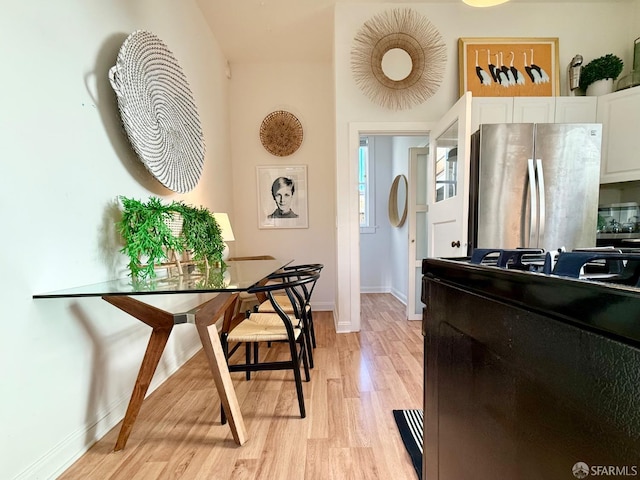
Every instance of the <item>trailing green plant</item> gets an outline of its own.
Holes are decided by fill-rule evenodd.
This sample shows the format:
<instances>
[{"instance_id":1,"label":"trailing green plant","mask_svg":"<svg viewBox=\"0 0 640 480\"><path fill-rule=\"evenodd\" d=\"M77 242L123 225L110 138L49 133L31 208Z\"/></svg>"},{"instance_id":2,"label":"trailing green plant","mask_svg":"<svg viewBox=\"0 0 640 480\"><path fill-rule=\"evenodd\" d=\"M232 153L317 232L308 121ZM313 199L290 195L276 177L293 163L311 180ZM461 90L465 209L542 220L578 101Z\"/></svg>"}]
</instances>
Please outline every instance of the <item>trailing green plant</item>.
<instances>
[{"instance_id":1,"label":"trailing green plant","mask_svg":"<svg viewBox=\"0 0 640 480\"><path fill-rule=\"evenodd\" d=\"M164 205L157 197L152 197L145 203L139 200L121 196L120 200L123 206L123 212L120 221L116 223L117 228L123 239L124 245L120 251L129 257L129 267L132 278L151 278L155 276L154 267L167 259L167 248L180 252L184 250L183 241L174 235L168 224L175 212L174 202L170 205ZM141 263L144 257L145 263Z\"/></svg>"},{"instance_id":2,"label":"trailing green plant","mask_svg":"<svg viewBox=\"0 0 640 480\"><path fill-rule=\"evenodd\" d=\"M166 206L156 197L150 197L146 203L139 200L121 196L120 200L123 206L122 218L115 224L124 241L124 246L120 251L128 256L131 276L135 279L155 278L155 267L169 260L167 252L172 251L179 255L188 250L192 255L194 261L203 263L208 267L211 263L222 262L222 254L224 247L219 227L212 213L204 207L195 207L175 201ZM177 216L181 216L183 222L181 232L174 232L169 225Z\"/></svg>"},{"instance_id":3,"label":"trailing green plant","mask_svg":"<svg viewBox=\"0 0 640 480\"><path fill-rule=\"evenodd\" d=\"M181 203L179 205L179 211L182 215L184 220L183 227L184 240L186 249L192 251L194 261L209 263L222 263L222 254L225 247L223 242L220 228L211 212L207 209L203 207L198 208L185 205Z\"/></svg>"},{"instance_id":4,"label":"trailing green plant","mask_svg":"<svg viewBox=\"0 0 640 480\"><path fill-rule=\"evenodd\" d=\"M582 90L586 90L588 86L596 81L610 78L614 80L619 76L623 69L624 63L619 57L613 54L606 54L587 63L582 69L580 73L580 83L579 85Z\"/></svg>"}]
</instances>

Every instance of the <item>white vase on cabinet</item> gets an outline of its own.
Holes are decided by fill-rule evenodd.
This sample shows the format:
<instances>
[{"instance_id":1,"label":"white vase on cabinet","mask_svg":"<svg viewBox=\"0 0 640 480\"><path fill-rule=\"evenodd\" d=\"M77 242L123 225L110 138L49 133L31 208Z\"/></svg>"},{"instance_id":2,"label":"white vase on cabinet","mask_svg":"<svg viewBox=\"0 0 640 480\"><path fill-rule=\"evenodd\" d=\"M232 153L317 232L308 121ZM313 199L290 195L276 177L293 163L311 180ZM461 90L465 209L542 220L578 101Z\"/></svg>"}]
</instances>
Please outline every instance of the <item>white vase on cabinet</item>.
<instances>
[{"instance_id":1,"label":"white vase on cabinet","mask_svg":"<svg viewBox=\"0 0 640 480\"><path fill-rule=\"evenodd\" d=\"M608 78L606 79L598 80L589 85L586 90L586 96L599 96L613 92L613 79Z\"/></svg>"}]
</instances>

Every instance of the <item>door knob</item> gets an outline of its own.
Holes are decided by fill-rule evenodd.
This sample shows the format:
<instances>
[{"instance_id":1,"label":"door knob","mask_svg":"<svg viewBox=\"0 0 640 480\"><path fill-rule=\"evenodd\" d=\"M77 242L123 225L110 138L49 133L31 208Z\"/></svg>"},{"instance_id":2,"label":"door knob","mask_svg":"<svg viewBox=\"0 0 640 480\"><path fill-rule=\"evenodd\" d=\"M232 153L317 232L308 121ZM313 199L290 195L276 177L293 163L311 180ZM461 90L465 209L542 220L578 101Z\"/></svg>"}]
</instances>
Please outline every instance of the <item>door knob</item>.
<instances>
[{"instance_id":1,"label":"door knob","mask_svg":"<svg viewBox=\"0 0 640 480\"><path fill-rule=\"evenodd\" d=\"M451 247L456 248L460 248L461 245L459 240L457 241L452 241L451 243Z\"/></svg>"}]
</instances>

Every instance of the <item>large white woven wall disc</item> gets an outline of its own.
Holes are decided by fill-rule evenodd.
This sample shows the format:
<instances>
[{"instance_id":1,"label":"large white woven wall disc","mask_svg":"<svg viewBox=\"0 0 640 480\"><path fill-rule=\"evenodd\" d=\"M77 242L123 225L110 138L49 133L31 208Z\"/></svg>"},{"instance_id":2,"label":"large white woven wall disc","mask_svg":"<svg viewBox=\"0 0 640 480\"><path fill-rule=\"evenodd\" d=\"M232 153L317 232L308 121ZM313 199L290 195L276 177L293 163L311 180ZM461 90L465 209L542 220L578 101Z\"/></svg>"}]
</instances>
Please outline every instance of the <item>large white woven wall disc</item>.
<instances>
[{"instance_id":1,"label":"large white woven wall disc","mask_svg":"<svg viewBox=\"0 0 640 480\"><path fill-rule=\"evenodd\" d=\"M129 35L121 47L117 59L116 65L109 70L109 79L116 94L123 124L133 148L150 173L166 187L176 192L185 193L193 189L197 184L203 169L205 146L197 109L185 75L172 53L158 37L148 31L138 30Z\"/></svg>"}]
</instances>

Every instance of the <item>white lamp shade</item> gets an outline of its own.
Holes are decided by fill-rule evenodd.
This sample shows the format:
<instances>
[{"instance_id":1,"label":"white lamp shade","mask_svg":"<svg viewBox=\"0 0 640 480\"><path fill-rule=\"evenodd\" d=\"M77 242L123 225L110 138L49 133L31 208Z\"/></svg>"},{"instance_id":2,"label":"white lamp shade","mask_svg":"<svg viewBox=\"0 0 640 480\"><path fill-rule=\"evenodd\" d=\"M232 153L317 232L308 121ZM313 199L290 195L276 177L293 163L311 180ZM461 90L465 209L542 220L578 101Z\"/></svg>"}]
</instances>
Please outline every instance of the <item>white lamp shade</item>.
<instances>
[{"instance_id":1,"label":"white lamp shade","mask_svg":"<svg viewBox=\"0 0 640 480\"><path fill-rule=\"evenodd\" d=\"M488 7L495 6L500 4L505 3L510 0L463 0L464 3L471 6L476 7Z\"/></svg>"},{"instance_id":2,"label":"white lamp shade","mask_svg":"<svg viewBox=\"0 0 640 480\"><path fill-rule=\"evenodd\" d=\"M221 231L222 239L224 242L233 241L235 240L234 236L229 219L228 214L224 213L213 213L215 219L219 226Z\"/></svg>"}]
</instances>

